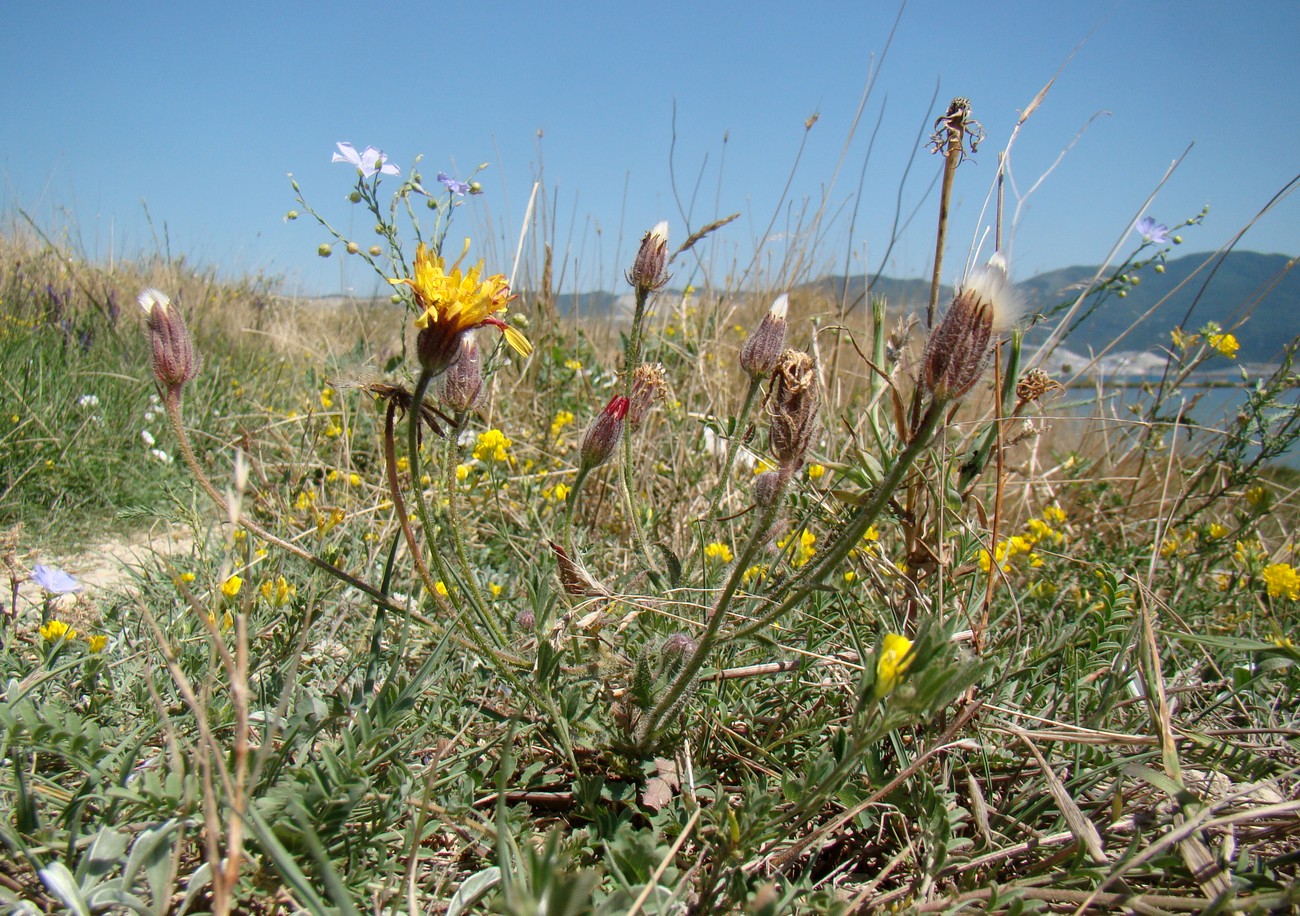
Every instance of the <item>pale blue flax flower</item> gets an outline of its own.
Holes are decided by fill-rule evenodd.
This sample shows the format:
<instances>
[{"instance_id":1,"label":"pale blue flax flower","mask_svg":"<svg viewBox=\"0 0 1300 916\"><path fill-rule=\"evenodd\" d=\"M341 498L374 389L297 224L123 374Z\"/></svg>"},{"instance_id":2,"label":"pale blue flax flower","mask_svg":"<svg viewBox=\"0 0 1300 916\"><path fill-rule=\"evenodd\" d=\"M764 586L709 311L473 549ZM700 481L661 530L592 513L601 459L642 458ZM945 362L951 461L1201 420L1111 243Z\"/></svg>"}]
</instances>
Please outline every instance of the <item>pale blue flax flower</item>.
<instances>
[{"instance_id":1,"label":"pale blue flax flower","mask_svg":"<svg viewBox=\"0 0 1300 916\"><path fill-rule=\"evenodd\" d=\"M459 196L463 196L471 190L470 184L453 179L444 172L437 173L437 180L444 185L451 194Z\"/></svg>"},{"instance_id":2,"label":"pale blue flax flower","mask_svg":"<svg viewBox=\"0 0 1300 916\"><path fill-rule=\"evenodd\" d=\"M363 178L369 178L377 172L390 175L400 175L399 167L388 162L385 154L372 146L368 146L359 154L350 142L338 142L337 147L339 152L333 154L331 162L345 162L353 165L358 168Z\"/></svg>"},{"instance_id":3,"label":"pale blue flax flower","mask_svg":"<svg viewBox=\"0 0 1300 916\"><path fill-rule=\"evenodd\" d=\"M1169 243L1169 228L1165 225L1156 223L1154 218L1147 216L1138 221L1134 230L1141 235L1144 243L1165 244Z\"/></svg>"},{"instance_id":4,"label":"pale blue flax flower","mask_svg":"<svg viewBox=\"0 0 1300 916\"><path fill-rule=\"evenodd\" d=\"M73 576L59 568L38 564L32 568L31 578L37 585L47 593L53 595L59 595L78 592L82 590L82 586Z\"/></svg>"}]
</instances>

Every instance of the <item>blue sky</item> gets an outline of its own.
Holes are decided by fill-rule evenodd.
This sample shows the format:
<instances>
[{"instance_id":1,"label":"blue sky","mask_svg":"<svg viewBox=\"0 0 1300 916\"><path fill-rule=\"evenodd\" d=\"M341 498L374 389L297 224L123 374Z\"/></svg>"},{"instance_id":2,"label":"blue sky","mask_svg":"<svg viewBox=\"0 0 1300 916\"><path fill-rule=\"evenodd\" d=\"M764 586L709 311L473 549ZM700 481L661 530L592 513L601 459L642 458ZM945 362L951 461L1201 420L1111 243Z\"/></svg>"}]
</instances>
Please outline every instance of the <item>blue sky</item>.
<instances>
[{"instance_id":1,"label":"blue sky","mask_svg":"<svg viewBox=\"0 0 1300 916\"><path fill-rule=\"evenodd\" d=\"M901 190L903 217L918 209L882 266L892 276L925 276L932 256L939 159L920 149L931 124L954 95L968 96L989 137L977 157L959 170L945 280L952 280L989 215L980 213L1017 114L1058 71L1057 81L1012 148L1012 172L1022 193L1069 150L1023 205L1010 250L1015 275L1103 260L1173 161L1195 144L1147 212L1171 225L1211 204L1207 225L1184 231L1186 251L1213 250L1234 235L1300 170L1300 129L1293 115L1300 65L1292 47L1300 29L1300 5L1289 0L1236 5L1209 0L1056 3L913 0L904 6L875 2L776 2L498 3L93 3L56 1L11 5L0 44L0 215L9 222L22 207L46 230L98 259L155 249L164 232L171 251L232 276L259 272L282 278L289 292L373 291L376 279L363 265L314 253L327 236L309 221L283 222L294 201L286 174L293 172L313 206L368 246L370 221L343 201L356 172L329 162L336 140L379 146L404 168L421 152L427 184L441 168L463 177L482 161L484 193L458 210L453 236L470 235L491 269L508 271L533 180L542 178L565 289L615 288L642 231L667 218L674 240L721 215L743 213L700 251L715 283L742 271L764 238L759 273L770 286L801 278L780 267L785 244L815 252L804 273L881 268ZM1300 255L1300 198L1289 198L1249 232L1242 248ZM824 193L829 204L814 245L803 235ZM876 79L855 134L851 125L872 72Z\"/></svg>"}]
</instances>

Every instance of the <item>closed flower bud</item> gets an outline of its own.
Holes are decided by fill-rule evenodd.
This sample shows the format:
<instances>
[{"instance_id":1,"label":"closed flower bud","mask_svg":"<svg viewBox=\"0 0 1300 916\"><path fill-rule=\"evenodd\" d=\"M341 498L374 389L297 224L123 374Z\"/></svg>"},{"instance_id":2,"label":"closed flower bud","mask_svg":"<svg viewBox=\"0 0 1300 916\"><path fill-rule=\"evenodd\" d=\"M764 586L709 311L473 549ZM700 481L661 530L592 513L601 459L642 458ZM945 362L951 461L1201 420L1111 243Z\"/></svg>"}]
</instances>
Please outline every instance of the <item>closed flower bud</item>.
<instances>
[{"instance_id":1,"label":"closed flower bud","mask_svg":"<svg viewBox=\"0 0 1300 916\"><path fill-rule=\"evenodd\" d=\"M1009 282L1005 261L1000 254L995 254L986 267L976 268L960 288L942 321L932 329L922 360L922 382L937 401L949 401L964 397L981 377L989 354L994 331L1009 328L1019 316L1021 301Z\"/></svg>"},{"instance_id":2,"label":"closed flower bud","mask_svg":"<svg viewBox=\"0 0 1300 916\"><path fill-rule=\"evenodd\" d=\"M762 507L772 506L779 498L786 482L789 478L788 473L778 470L764 472L755 478L753 491L755 502Z\"/></svg>"},{"instance_id":3,"label":"closed flower bud","mask_svg":"<svg viewBox=\"0 0 1300 916\"><path fill-rule=\"evenodd\" d=\"M318 246L317 252L320 257L327 258L331 256L332 252L332 246L327 243L323 243Z\"/></svg>"},{"instance_id":4,"label":"closed flower bud","mask_svg":"<svg viewBox=\"0 0 1300 916\"><path fill-rule=\"evenodd\" d=\"M152 364L155 377L161 386L168 391L178 393L184 384L198 376L198 361L194 352L192 340L184 321L167 296L158 290L150 288L139 294L138 300L146 315L151 340Z\"/></svg>"},{"instance_id":5,"label":"closed flower bud","mask_svg":"<svg viewBox=\"0 0 1300 916\"><path fill-rule=\"evenodd\" d=\"M671 659L675 657L679 659L689 657L698 649L698 643L686 633L676 632L667 637L662 646L662 651L665 657Z\"/></svg>"},{"instance_id":6,"label":"closed flower bud","mask_svg":"<svg viewBox=\"0 0 1300 916\"><path fill-rule=\"evenodd\" d=\"M349 241L346 245L346 250L348 254L353 255L357 254L359 251L359 245L353 241Z\"/></svg>"},{"instance_id":7,"label":"closed flower bud","mask_svg":"<svg viewBox=\"0 0 1300 916\"><path fill-rule=\"evenodd\" d=\"M536 621L534 612L526 609L521 611L516 615L514 623L517 630L523 631L529 633L534 632L536 625Z\"/></svg>"},{"instance_id":8,"label":"closed flower bud","mask_svg":"<svg viewBox=\"0 0 1300 916\"><path fill-rule=\"evenodd\" d=\"M622 437L630 402L627 396L616 396L611 399L602 412L593 422L586 432L580 448L580 466L583 471L588 471L604 463L613 455Z\"/></svg>"},{"instance_id":9,"label":"closed flower bud","mask_svg":"<svg viewBox=\"0 0 1300 916\"><path fill-rule=\"evenodd\" d=\"M483 378L481 364L481 356L474 331L468 331L461 335L458 345L459 354L443 376L441 387L441 401L448 407L458 412L471 410L479 403L483 394Z\"/></svg>"},{"instance_id":10,"label":"closed flower bud","mask_svg":"<svg viewBox=\"0 0 1300 916\"><path fill-rule=\"evenodd\" d=\"M788 295L782 294L772 304L758 326L742 346L740 353L740 363L743 369L754 378L763 378L771 375L777 365L785 346L787 327Z\"/></svg>"},{"instance_id":11,"label":"closed flower bud","mask_svg":"<svg viewBox=\"0 0 1300 916\"><path fill-rule=\"evenodd\" d=\"M662 221L643 237L634 265L627 275L628 282L638 291L649 292L660 288L668 281L668 276L665 272L668 236L668 225L666 221Z\"/></svg>"},{"instance_id":12,"label":"closed flower bud","mask_svg":"<svg viewBox=\"0 0 1300 916\"><path fill-rule=\"evenodd\" d=\"M420 365L432 375L436 376L448 370L460 354L460 335L448 334L438 325L430 325L419 330L416 339L416 355Z\"/></svg>"},{"instance_id":13,"label":"closed flower bud","mask_svg":"<svg viewBox=\"0 0 1300 916\"><path fill-rule=\"evenodd\" d=\"M634 371L627 420L632 429L639 429L656 401L663 399L666 388L666 380L664 368L661 364L640 364Z\"/></svg>"},{"instance_id":14,"label":"closed flower bud","mask_svg":"<svg viewBox=\"0 0 1300 916\"><path fill-rule=\"evenodd\" d=\"M773 376L768 398L768 409L770 417L769 443L781 470L788 473L801 467L815 426L819 402L816 363L810 355L802 351L786 350L781 356Z\"/></svg>"}]
</instances>

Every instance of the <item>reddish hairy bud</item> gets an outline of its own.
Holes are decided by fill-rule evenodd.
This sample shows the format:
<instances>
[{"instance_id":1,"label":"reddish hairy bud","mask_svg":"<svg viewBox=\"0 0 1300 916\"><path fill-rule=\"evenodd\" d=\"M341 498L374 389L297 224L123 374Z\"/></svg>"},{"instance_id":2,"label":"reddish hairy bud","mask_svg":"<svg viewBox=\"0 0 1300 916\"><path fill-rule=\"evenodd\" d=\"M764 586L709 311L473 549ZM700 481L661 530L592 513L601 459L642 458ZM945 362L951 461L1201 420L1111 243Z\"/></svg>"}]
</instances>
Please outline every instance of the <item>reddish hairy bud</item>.
<instances>
[{"instance_id":1,"label":"reddish hairy bud","mask_svg":"<svg viewBox=\"0 0 1300 916\"><path fill-rule=\"evenodd\" d=\"M740 353L740 363L743 369L754 378L763 378L771 375L776 368L785 347L787 328L788 296L783 294L775 300L755 330L742 346Z\"/></svg>"},{"instance_id":2,"label":"reddish hairy bud","mask_svg":"<svg viewBox=\"0 0 1300 916\"><path fill-rule=\"evenodd\" d=\"M170 392L179 392L185 383L195 378L198 373L198 360L195 354L191 337L182 317L165 294L155 289L150 288L143 291L137 298L146 314L152 349L152 364L155 377L161 386Z\"/></svg>"},{"instance_id":3,"label":"reddish hairy bud","mask_svg":"<svg viewBox=\"0 0 1300 916\"><path fill-rule=\"evenodd\" d=\"M592 423L585 435L580 448L580 466L583 471L588 471L604 463L613 455L622 437L630 403L629 398L625 396L615 396L608 403L602 412Z\"/></svg>"},{"instance_id":4,"label":"reddish hairy bud","mask_svg":"<svg viewBox=\"0 0 1300 916\"><path fill-rule=\"evenodd\" d=\"M640 292L649 292L661 288L669 279L665 271L668 236L668 225L666 221L661 221L649 232L643 238L633 266L627 275L628 282Z\"/></svg>"}]
</instances>

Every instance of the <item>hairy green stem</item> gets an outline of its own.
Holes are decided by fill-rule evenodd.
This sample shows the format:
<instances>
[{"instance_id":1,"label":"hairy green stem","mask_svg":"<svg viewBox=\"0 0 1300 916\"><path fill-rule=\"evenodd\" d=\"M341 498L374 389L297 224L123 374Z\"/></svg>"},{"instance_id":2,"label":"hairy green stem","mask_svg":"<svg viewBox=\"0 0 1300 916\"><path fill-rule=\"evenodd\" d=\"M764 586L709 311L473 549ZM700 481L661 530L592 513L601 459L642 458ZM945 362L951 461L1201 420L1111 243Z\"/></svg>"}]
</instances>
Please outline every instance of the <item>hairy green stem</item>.
<instances>
[{"instance_id":1,"label":"hairy green stem","mask_svg":"<svg viewBox=\"0 0 1300 916\"><path fill-rule=\"evenodd\" d=\"M735 639L751 635L785 614L807 598L832 569L836 568L858 545L863 535L879 516L913 464L931 440L948 405L948 400L932 400L909 444L874 491L872 497L852 514L837 540L820 556L790 581L788 596L773 609L730 634L730 638Z\"/></svg>"}]
</instances>

